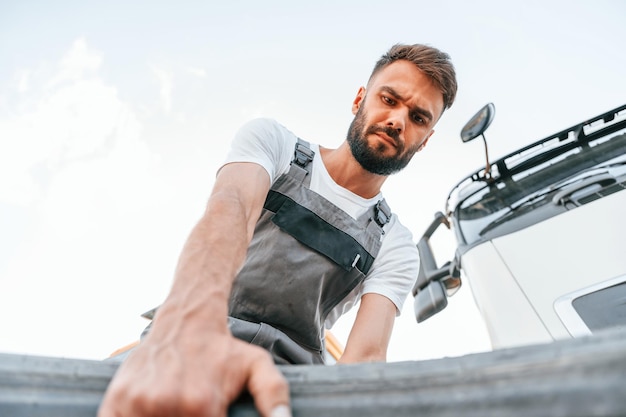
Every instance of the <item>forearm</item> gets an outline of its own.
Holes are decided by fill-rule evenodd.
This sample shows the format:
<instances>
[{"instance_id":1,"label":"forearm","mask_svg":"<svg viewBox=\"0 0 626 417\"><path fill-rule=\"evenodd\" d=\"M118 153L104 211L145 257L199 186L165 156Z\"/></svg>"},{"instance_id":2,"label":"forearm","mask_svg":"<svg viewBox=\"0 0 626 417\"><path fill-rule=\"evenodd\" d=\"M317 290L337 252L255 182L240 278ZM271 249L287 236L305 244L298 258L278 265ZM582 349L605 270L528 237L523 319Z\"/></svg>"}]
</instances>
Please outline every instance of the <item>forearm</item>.
<instances>
[{"instance_id":1,"label":"forearm","mask_svg":"<svg viewBox=\"0 0 626 417\"><path fill-rule=\"evenodd\" d=\"M340 364L371 362L386 362L387 346L381 343L377 345L371 344L364 346L355 347L355 344L348 344L344 352L338 362Z\"/></svg>"},{"instance_id":2,"label":"forearm","mask_svg":"<svg viewBox=\"0 0 626 417\"><path fill-rule=\"evenodd\" d=\"M203 325L212 324L216 330L225 330L228 301L233 278L238 267L242 243L237 242L246 234L235 231L237 222L227 221L218 222L212 221L210 215L215 213L208 212L203 216L192 230L180 255L175 273L172 287L168 296L160 308L153 326L158 327L163 316L176 317L177 324L168 321L172 326L191 325L197 320L201 320ZM230 232L222 231L222 226L231 225Z\"/></svg>"},{"instance_id":3,"label":"forearm","mask_svg":"<svg viewBox=\"0 0 626 417\"><path fill-rule=\"evenodd\" d=\"M378 294L365 294L362 298L357 316L354 323L347 341L344 353L338 362L343 363L370 362L382 362L386 361L386 355L395 317L396 307L388 298Z\"/></svg>"},{"instance_id":4,"label":"forearm","mask_svg":"<svg viewBox=\"0 0 626 417\"><path fill-rule=\"evenodd\" d=\"M386 353L376 353L372 352L371 354L367 354L353 355L344 353L341 357L337 362L339 364L368 363L373 362L386 362Z\"/></svg>"},{"instance_id":5,"label":"forearm","mask_svg":"<svg viewBox=\"0 0 626 417\"><path fill-rule=\"evenodd\" d=\"M228 301L234 279L243 264L262 201L261 197L253 193L243 194L230 180L233 176L231 171L219 177L204 214L192 230L180 255L170 293L157 314L154 325L159 326L159 317L172 313L187 326L199 319L205 327L208 322L222 330L226 329L226 319L228 308ZM250 187L260 187L251 180ZM255 170L254 166L245 168ZM171 325L183 325L178 323Z\"/></svg>"},{"instance_id":6,"label":"forearm","mask_svg":"<svg viewBox=\"0 0 626 417\"><path fill-rule=\"evenodd\" d=\"M269 416L274 409L284 409L289 403L289 390L285 379L274 365L271 356L262 349L234 338L227 329L228 300L233 280L244 261L247 247L269 185L269 178L258 165L232 166L221 171L203 217L193 229L181 253L171 291L157 313L150 332L121 365L107 390L99 411L99 417L110 417L126 415L150 417L160 415L211 416L226 416L228 406L245 388L255 399L255 403L262 416Z\"/></svg>"}]
</instances>

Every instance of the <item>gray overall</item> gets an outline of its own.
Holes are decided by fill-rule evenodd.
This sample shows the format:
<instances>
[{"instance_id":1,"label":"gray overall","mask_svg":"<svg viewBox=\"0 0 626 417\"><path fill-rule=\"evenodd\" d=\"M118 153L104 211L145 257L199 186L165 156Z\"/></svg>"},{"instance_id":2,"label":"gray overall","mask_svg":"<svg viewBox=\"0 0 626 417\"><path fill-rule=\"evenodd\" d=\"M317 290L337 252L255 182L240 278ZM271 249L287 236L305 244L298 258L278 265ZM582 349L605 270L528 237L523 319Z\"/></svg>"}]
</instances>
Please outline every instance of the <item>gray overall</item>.
<instances>
[{"instance_id":1,"label":"gray overall","mask_svg":"<svg viewBox=\"0 0 626 417\"><path fill-rule=\"evenodd\" d=\"M383 199L356 220L327 200L309 189L314 153L306 142L298 140L289 172L279 177L271 186L253 236L244 266L234 283L229 306L229 326L234 336L265 348L271 352L277 364L324 364L324 322L330 311L363 281L380 249L384 225L390 220L391 212Z\"/></svg>"}]
</instances>

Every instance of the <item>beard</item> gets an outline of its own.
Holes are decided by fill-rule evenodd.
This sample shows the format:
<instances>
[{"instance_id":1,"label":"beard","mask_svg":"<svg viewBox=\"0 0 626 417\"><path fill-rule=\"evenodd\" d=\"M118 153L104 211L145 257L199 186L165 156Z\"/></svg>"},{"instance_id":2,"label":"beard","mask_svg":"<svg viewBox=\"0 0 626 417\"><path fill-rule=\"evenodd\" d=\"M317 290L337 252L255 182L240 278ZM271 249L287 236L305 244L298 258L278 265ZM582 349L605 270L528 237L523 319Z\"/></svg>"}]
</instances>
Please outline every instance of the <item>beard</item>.
<instances>
[{"instance_id":1,"label":"beard","mask_svg":"<svg viewBox=\"0 0 626 417\"><path fill-rule=\"evenodd\" d=\"M405 153L405 147L399 138L399 134L396 129L387 126L383 127L373 125L366 128L366 114L362 105L358 110L349 128L347 136L347 141L354 157L365 170L371 173L384 176L388 176L400 171L406 167L419 147L410 148ZM383 155L385 148L384 143L374 147L370 147L367 141L367 136L379 132L381 132L392 138L396 146L396 155L388 156Z\"/></svg>"}]
</instances>

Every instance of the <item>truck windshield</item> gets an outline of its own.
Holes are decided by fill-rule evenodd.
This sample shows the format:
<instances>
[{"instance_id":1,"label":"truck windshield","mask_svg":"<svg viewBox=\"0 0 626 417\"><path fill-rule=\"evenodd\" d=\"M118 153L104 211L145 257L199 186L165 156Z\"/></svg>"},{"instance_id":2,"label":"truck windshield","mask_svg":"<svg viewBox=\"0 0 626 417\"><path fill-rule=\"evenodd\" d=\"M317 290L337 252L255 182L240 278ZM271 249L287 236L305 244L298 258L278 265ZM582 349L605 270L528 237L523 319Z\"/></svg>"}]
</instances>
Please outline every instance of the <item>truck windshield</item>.
<instances>
[{"instance_id":1,"label":"truck windshield","mask_svg":"<svg viewBox=\"0 0 626 417\"><path fill-rule=\"evenodd\" d=\"M477 173L467 178L454 189L448 201L451 216L459 236L466 245L471 245L519 230L613 193L626 189L626 105L619 109L540 141L493 163L491 179ZM456 205L450 206L455 199Z\"/></svg>"}]
</instances>

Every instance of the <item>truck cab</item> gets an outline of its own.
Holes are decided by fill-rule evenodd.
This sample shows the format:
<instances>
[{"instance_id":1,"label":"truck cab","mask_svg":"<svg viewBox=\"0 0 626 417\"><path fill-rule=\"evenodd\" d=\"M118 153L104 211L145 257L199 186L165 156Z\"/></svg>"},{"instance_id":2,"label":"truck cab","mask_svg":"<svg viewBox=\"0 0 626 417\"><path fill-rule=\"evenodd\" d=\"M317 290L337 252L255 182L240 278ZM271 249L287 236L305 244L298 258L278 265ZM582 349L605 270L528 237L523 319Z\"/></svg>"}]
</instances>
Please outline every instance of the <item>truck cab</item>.
<instances>
[{"instance_id":1,"label":"truck cab","mask_svg":"<svg viewBox=\"0 0 626 417\"><path fill-rule=\"evenodd\" d=\"M495 107L488 103L462 129L461 138L466 142L482 136L485 143L486 164L453 187L446 200L445 209L439 212L418 243L421 260L420 274L413 289L415 314L419 323L445 308L449 299L465 280L469 282L475 301L487 328L494 349L550 342L555 340L592 334L603 329L626 326L626 105L589 119L522 148L493 162L489 160L485 133L495 114ZM449 228L454 235L456 249L454 258L440 266L436 264L429 238L442 226Z\"/></svg>"}]
</instances>

